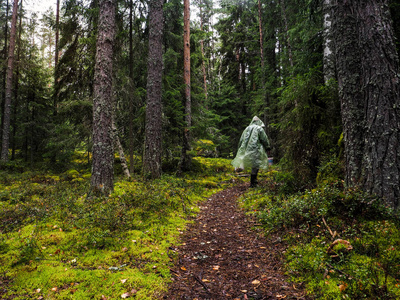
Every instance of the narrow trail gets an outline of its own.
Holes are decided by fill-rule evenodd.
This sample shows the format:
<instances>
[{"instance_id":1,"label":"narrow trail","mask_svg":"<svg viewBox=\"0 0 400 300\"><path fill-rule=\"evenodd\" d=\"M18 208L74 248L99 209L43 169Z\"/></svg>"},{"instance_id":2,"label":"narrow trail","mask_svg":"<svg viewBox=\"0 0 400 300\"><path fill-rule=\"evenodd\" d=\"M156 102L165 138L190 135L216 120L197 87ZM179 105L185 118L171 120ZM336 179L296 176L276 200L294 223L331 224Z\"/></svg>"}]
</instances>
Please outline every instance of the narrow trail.
<instances>
[{"instance_id":1,"label":"narrow trail","mask_svg":"<svg viewBox=\"0 0 400 300\"><path fill-rule=\"evenodd\" d=\"M288 283L283 273L281 258L284 247L276 237L268 240L259 232L253 229L255 222L248 217L244 213L237 205L237 199L248 188L248 184L233 187L211 196L203 205L194 223L190 225L182 238L183 244L177 250L179 259L176 266L171 270L173 274L173 281L169 287L168 293L162 299L188 299L192 300L199 299L306 299L300 287Z\"/></svg>"}]
</instances>

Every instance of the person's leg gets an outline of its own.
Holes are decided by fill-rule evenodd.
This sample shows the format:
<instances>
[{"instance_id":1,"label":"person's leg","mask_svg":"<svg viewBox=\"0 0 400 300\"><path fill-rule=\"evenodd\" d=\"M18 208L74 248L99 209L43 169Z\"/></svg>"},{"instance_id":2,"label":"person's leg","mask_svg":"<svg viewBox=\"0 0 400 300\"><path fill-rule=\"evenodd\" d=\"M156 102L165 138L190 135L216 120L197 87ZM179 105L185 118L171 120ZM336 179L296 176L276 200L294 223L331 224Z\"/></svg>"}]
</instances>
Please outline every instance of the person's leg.
<instances>
[{"instance_id":1,"label":"person's leg","mask_svg":"<svg viewBox=\"0 0 400 300\"><path fill-rule=\"evenodd\" d=\"M257 176L259 169L257 168L252 168L251 172L251 176L250 187L256 187L258 182L257 181Z\"/></svg>"}]
</instances>

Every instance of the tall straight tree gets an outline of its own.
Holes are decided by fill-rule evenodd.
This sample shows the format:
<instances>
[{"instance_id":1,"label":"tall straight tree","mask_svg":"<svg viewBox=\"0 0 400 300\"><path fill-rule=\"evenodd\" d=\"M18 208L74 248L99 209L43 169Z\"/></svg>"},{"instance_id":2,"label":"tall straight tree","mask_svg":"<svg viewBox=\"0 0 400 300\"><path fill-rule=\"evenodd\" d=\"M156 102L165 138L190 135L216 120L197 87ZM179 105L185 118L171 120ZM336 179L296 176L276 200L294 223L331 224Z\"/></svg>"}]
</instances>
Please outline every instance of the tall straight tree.
<instances>
[{"instance_id":1,"label":"tall straight tree","mask_svg":"<svg viewBox=\"0 0 400 300\"><path fill-rule=\"evenodd\" d=\"M150 0L149 23L150 28L149 35L148 75L147 80L147 94L146 117L146 128L144 162L143 166L145 174L150 174L152 178L159 178L161 174L162 135L162 126L161 122L162 112L162 53L163 31L163 6L164 0Z\"/></svg>"},{"instance_id":2,"label":"tall straight tree","mask_svg":"<svg viewBox=\"0 0 400 300\"><path fill-rule=\"evenodd\" d=\"M8 20L9 4L8 0L7 0L6 5L6 10L4 26L4 46L3 51L4 57L4 61L6 60L7 56L8 29ZM1 120L0 125L4 124L3 123L4 117L4 105L5 97L6 83L7 71L7 67L4 63L3 72L3 80L2 93L3 91L2 98L0 104L1 117L0 120ZM2 139L2 127L1 125L0 136L1 141Z\"/></svg>"},{"instance_id":3,"label":"tall straight tree","mask_svg":"<svg viewBox=\"0 0 400 300\"><path fill-rule=\"evenodd\" d=\"M14 0L13 9L12 20L10 34L10 39L8 57L7 71L6 80L5 99L4 108L3 131L2 140L1 161L6 162L9 160L8 152L10 140L10 131L11 109L12 85L13 68L16 37L17 18L18 10L18 0Z\"/></svg>"},{"instance_id":4,"label":"tall straight tree","mask_svg":"<svg viewBox=\"0 0 400 300\"><path fill-rule=\"evenodd\" d=\"M185 126L183 134L183 144L180 165L180 171L184 171L190 169L190 158L188 152L190 149L190 130L192 117L191 114L191 104L190 65L190 0L184 0L184 59L184 72L185 94Z\"/></svg>"},{"instance_id":5,"label":"tall straight tree","mask_svg":"<svg viewBox=\"0 0 400 300\"><path fill-rule=\"evenodd\" d=\"M387 0L354 1L336 0L334 6L334 11L332 23L333 35L335 42L335 55L342 112L342 118L344 135L346 168L346 181L348 185L361 186L366 192L383 197L389 205L395 208L399 208L400 190L400 110L400 101L399 62L394 42Z\"/></svg>"},{"instance_id":6,"label":"tall straight tree","mask_svg":"<svg viewBox=\"0 0 400 300\"><path fill-rule=\"evenodd\" d=\"M98 33L96 47L96 58L94 76L94 88L93 92L94 96L93 107L93 155L91 185L92 190L106 195L110 193L113 189L114 142L112 125L113 107L113 94L112 90L113 72L113 47L115 35L115 20L116 0L99 0L99 18Z\"/></svg>"}]
</instances>

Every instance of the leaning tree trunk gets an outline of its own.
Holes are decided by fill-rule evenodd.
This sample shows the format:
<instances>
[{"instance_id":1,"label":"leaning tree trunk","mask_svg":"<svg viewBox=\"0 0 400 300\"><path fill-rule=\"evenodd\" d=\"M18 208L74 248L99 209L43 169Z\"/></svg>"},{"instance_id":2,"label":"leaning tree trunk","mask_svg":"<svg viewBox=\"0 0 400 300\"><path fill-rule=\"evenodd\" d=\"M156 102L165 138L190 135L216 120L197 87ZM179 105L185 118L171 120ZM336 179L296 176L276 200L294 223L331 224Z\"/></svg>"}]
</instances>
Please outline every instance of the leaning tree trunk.
<instances>
[{"instance_id":1,"label":"leaning tree trunk","mask_svg":"<svg viewBox=\"0 0 400 300\"><path fill-rule=\"evenodd\" d=\"M91 185L92 191L107 195L113 190L114 142L112 126L113 104L112 84L113 52L113 46L115 34L115 16L116 0L100 0L99 22L98 29L95 70L94 77L93 125L93 156Z\"/></svg>"},{"instance_id":2,"label":"leaning tree trunk","mask_svg":"<svg viewBox=\"0 0 400 300\"><path fill-rule=\"evenodd\" d=\"M184 0L184 72L185 94L185 126L183 134L183 141L181 157L179 169L180 172L190 170L191 160L189 155L190 145L190 141L191 137L190 133L191 121L191 101L190 66L190 4L190 0Z\"/></svg>"},{"instance_id":3,"label":"leaning tree trunk","mask_svg":"<svg viewBox=\"0 0 400 300\"><path fill-rule=\"evenodd\" d=\"M162 132L162 126L161 122L162 114L162 58L163 24L163 0L150 0L149 23L150 28L149 45L148 68L147 96L146 115L146 128L144 162L143 166L145 175L149 174L153 179L161 177Z\"/></svg>"},{"instance_id":4,"label":"leaning tree trunk","mask_svg":"<svg viewBox=\"0 0 400 300\"><path fill-rule=\"evenodd\" d=\"M346 181L348 185L359 186L366 192L383 197L390 206L398 209L400 196L400 98L399 67L397 54L394 43L387 0L365 1L354 1L336 0L332 25L335 42L335 54L338 76L339 91L341 100L346 162Z\"/></svg>"},{"instance_id":5,"label":"leaning tree trunk","mask_svg":"<svg viewBox=\"0 0 400 300\"><path fill-rule=\"evenodd\" d=\"M128 166L125 156L123 148L119 138L118 131L114 121L112 123L112 127L115 140L115 144L118 150L122 168L124 175L126 178L130 178L131 177Z\"/></svg>"},{"instance_id":6,"label":"leaning tree trunk","mask_svg":"<svg viewBox=\"0 0 400 300\"><path fill-rule=\"evenodd\" d=\"M9 46L8 59L6 83L5 96L4 109L3 130L2 141L1 158L0 156L1 161L6 162L9 160L8 149L9 151L10 135L11 106L12 88L13 65L14 59L14 52L15 48L16 34L18 7L18 0L14 0L12 20L10 34L10 42Z\"/></svg>"}]
</instances>

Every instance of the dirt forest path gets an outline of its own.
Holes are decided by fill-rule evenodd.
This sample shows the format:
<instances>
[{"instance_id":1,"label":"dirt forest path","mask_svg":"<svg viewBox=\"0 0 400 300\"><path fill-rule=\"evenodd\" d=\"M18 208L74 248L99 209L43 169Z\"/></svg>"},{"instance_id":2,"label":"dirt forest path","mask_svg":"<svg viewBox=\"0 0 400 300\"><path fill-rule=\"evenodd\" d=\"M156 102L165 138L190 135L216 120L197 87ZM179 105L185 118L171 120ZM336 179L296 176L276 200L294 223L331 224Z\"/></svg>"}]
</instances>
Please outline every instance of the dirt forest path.
<instances>
[{"instance_id":1,"label":"dirt forest path","mask_svg":"<svg viewBox=\"0 0 400 300\"><path fill-rule=\"evenodd\" d=\"M237 199L248 187L248 183L225 190L212 196L202 204L201 211L193 224L189 226L182 238L183 244L177 249L178 257L177 265L171 270L173 274L173 281L169 287L168 293L162 299L190 300L199 299L306 299L299 287L288 283L284 275L280 258L284 247L277 238L268 240L254 230L254 221L244 214L237 205Z\"/></svg>"}]
</instances>

